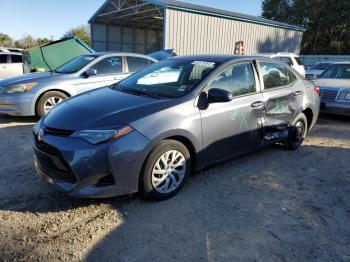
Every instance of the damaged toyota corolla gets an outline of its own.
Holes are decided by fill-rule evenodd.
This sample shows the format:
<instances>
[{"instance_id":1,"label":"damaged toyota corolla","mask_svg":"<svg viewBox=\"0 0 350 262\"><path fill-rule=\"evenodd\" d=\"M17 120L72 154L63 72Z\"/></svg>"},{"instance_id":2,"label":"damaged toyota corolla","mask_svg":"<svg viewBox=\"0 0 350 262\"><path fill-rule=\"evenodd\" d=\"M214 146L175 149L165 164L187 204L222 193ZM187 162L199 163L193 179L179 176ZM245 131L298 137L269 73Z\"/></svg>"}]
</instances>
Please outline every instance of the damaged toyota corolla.
<instances>
[{"instance_id":1,"label":"damaged toyota corolla","mask_svg":"<svg viewBox=\"0 0 350 262\"><path fill-rule=\"evenodd\" d=\"M292 69L282 62L259 57L237 56L188 56L172 58L163 61L133 75L115 85L88 92L66 100L52 110L34 126L33 134L34 162L38 175L49 183L71 196L93 198L111 197L141 192L145 197L155 200L164 200L176 194L183 186L190 173L240 154L252 151L272 143L281 143L291 150L299 148L309 130L314 126L319 114L319 90L310 82L303 79Z\"/></svg>"}]
</instances>

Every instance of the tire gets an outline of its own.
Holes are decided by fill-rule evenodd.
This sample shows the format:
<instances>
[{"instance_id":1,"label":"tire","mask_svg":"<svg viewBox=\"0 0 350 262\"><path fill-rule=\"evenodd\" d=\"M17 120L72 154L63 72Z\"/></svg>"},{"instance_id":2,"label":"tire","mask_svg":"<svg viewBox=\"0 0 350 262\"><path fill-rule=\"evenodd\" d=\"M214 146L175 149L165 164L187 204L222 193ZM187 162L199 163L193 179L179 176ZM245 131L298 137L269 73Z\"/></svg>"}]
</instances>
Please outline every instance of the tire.
<instances>
[{"instance_id":1,"label":"tire","mask_svg":"<svg viewBox=\"0 0 350 262\"><path fill-rule=\"evenodd\" d=\"M147 159L140 177L140 183L139 188L142 195L148 199L159 201L167 199L175 195L183 186L189 176L191 169L191 157L187 148L180 142L173 140L163 140L151 152ZM164 164L164 160L167 160L167 165Z\"/></svg>"},{"instance_id":2,"label":"tire","mask_svg":"<svg viewBox=\"0 0 350 262\"><path fill-rule=\"evenodd\" d=\"M307 135L308 125L307 119L304 113L300 113L293 121L291 124L291 128L287 139L284 143L285 146L287 150L295 150L299 148L302 144Z\"/></svg>"},{"instance_id":3,"label":"tire","mask_svg":"<svg viewBox=\"0 0 350 262\"><path fill-rule=\"evenodd\" d=\"M64 100L68 98L68 96L61 92L57 91L48 91L41 96L36 105L36 114L40 117L42 117L46 115L48 111L49 103L53 104L50 110L56 105ZM55 104L52 103L55 102Z\"/></svg>"}]
</instances>

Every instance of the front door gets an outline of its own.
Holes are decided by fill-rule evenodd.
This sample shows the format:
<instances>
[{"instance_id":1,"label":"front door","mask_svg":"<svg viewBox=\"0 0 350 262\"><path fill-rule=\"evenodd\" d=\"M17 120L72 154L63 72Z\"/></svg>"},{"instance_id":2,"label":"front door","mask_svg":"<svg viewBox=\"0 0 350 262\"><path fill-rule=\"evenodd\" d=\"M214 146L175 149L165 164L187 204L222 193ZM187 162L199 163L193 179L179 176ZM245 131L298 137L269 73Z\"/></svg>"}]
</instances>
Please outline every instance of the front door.
<instances>
[{"instance_id":1,"label":"front door","mask_svg":"<svg viewBox=\"0 0 350 262\"><path fill-rule=\"evenodd\" d=\"M200 110L202 121L203 145L203 150L205 161L210 162L214 162L219 161L234 155L253 150L260 144L262 132L262 122L264 107L262 94L260 92L256 73L252 64L249 60L248 62L238 63L228 66L220 73L214 79L206 88L208 92L212 88L217 88L226 90L232 93L234 97L232 101L224 103L215 103L209 104L208 108Z\"/></svg>"},{"instance_id":2,"label":"front door","mask_svg":"<svg viewBox=\"0 0 350 262\"><path fill-rule=\"evenodd\" d=\"M128 76L123 69L123 60L121 56L111 57L105 58L97 62L90 67L90 69L96 69L97 73L98 74L90 76L85 78L84 73L77 81L77 89L78 93L85 92L94 89L110 85L118 82L122 80Z\"/></svg>"}]
</instances>

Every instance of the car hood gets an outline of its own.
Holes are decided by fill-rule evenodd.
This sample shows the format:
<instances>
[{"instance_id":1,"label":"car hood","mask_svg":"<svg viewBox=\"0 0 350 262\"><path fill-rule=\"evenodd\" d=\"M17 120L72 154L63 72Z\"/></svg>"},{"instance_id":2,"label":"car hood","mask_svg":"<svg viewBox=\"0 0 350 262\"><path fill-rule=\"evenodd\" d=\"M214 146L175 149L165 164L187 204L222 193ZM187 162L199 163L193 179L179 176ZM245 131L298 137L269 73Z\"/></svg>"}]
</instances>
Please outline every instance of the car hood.
<instances>
[{"instance_id":1,"label":"car hood","mask_svg":"<svg viewBox=\"0 0 350 262\"><path fill-rule=\"evenodd\" d=\"M47 79L53 80L57 78L62 79L60 78L66 76L61 74L49 72L44 72L46 73L33 73L25 74L20 76L8 78L4 80L0 81L0 87L7 87L15 85L20 84L31 82L40 82Z\"/></svg>"},{"instance_id":2,"label":"car hood","mask_svg":"<svg viewBox=\"0 0 350 262\"><path fill-rule=\"evenodd\" d=\"M51 128L58 129L75 131L78 130L102 128L107 127L111 127L115 128L123 126L148 115L163 109L167 107L170 100L163 100L155 99L150 97L133 95L108 88L102 88L79 95L66 100L54 108L44 119L44 125Z\"/></svg>"},{"instance_id":3,"label":"car hood","mask_svg":"<svg viewBox=\"0 0 350 262\"><path fill-rule=\"evenodd\" d=\"M324 78L326 79L318 79L314 82L317 86L322 87L326 87L343 88L350 88L350 79L328 79Z\"/></svg>"}]
</instances>

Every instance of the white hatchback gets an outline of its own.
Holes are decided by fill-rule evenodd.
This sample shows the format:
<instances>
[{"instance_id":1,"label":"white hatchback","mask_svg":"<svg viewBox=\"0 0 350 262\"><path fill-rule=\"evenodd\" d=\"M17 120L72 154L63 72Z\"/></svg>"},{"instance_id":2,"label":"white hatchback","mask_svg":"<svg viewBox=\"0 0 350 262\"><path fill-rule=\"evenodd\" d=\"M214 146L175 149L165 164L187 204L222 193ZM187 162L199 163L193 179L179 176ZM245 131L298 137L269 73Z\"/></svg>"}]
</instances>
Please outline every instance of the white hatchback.
<instances>
[{"instance_id":1,"label":"white hatchback","mask_svg":"<svg viewBox=\"0 0 350 262\"><path fill-rule=\"evenodd\" d=\"M23 73L22 54L17 52L0 52L0 79L3 79L16 76L23 75Z\"/></svg>"},{"instance_id":2,"label":"white hatchback","mask_svg":"<svg viewBox=\"0 0 350 262\"><path fill-rule=\"evenodd\" d=\"M305 68L299 56L291 53L278 53L276 54L270 55L270 59L271 58L277 59L289 65L301 75L305 78Z\"/></svg>"}]
</instances>

